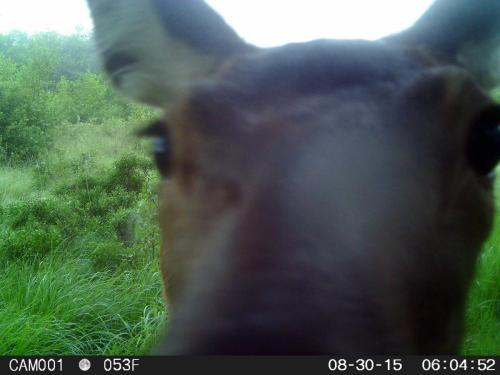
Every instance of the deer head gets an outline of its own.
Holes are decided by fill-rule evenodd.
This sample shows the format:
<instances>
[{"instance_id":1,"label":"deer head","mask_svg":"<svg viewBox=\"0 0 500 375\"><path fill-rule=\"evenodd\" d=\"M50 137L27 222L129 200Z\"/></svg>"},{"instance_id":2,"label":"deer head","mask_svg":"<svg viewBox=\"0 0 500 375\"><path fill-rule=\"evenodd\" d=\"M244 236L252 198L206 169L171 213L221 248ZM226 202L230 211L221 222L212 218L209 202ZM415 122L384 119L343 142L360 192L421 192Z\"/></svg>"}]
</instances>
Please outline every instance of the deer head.
<instances>
[{"instance_id":1,"label":"deer head","mask_svg":"<svg viewBox=\"0 0 500 375\"><path fill-rule=\"evenodd\" d=\"M162 352L178 354L320 354L455 353L460 349L465 301L477 255L491 227L493 212L492 173L500 155L500 108L483 92L488 70L476 63L480 51L484 63L486 52L499 35L500 2L488 0L438 0L411 29L378 41L321 40L263 50L247 44L202 0L88 0L95 25L95 37L106 70L117 89L132 99L165 108L165 116L149 130L157 137L156 160L162 175L160 221L162 236L161 266L171 319Z\"/></svg>"}]
</instances>

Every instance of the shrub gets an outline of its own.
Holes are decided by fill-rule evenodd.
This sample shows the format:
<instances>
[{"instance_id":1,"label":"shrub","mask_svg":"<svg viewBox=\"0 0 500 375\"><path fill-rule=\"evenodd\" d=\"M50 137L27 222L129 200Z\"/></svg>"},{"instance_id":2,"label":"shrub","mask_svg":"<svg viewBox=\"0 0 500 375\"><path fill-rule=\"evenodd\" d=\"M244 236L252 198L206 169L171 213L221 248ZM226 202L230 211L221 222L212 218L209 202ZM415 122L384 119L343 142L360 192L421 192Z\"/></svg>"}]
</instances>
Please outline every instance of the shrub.
<instances>
[{"instance_id":1,"label":"shrub","mask_svg":"<svg viewBox=\"0 0 500 375\"><path fill-rule=\"evenodd\" d=\"M145 184L147 172L151 169L151 162L149 159L132 154L126 154L116 161L110 174L106 178L105 184L108 191L112 191L121 188L129 192L139 193Z\"/></svg>"},{"instance_id":2,"label":"shrub","mask_svg":"<svg viewBox=\"0 0 500 375\"><path fill-rule=\"evenodd\" d=\"M53 142L53 129L55 125L66 122L77 123L81 122L101 123L109 119L121 118L130 121L146 121L154 116L154 111L146 107L126 102L123 98L115 94L111 86L97 69L96 58L91 40L83 35L64 36L51 33L43 33L30 37L22 33L13 33L9 35L0 35L0 163L24 164L37 160L41 152L49 148Z\"/></svg>"},{"instance_id":3,"label":"shrub","mask_svg":"<svg viewBox=\"0 0 500 375\"><path fill-rule=\"evenodd\" d=\"M119 268L121 265L127 258L123 251L123 249L118 242L110 240L102 240L102 241L89 244L86 254L91 261L96 271L105 271L109 270L113 271Z\"/></svg>"},{"instance_id":4,"label":"shrub","mask_svg":"<svg viewBox=\"0 0 500 375\"><path fill-rule=\"evenodd\" d=\"M60 229L56 226L52 225L46 226L37 225L30 227L24 227L20 229L6 231L0 239L0 257L7 260L21 260L40 259L47 255L63 241L63 236Z\"/></svg>"},{"instance_id":5,"label":"shrub","mask_svg":"<svg viewBox=\"0 0 500 375\"><path fill-rule=\"evenodd\" d=\"M135 241L136 234L135 233L137 224L138 216L135 210L125 209L121 209L113 214L111 218L110 222L115 232L117 237L121 242L124 247L130 247L134 245Z\"/></svg>"},{"instance_id":6,"label":"shrub","mask_svg":"<svg viewBox=\"0 0 500 375\"><path fill-rule=\"evenodd\" d=\"M65 226L75 222L77 220L76 213L72 211L71 207L67 202L53 198L38 198L34 199L19 201L8 205L2 209L2 219L14 229L18 229L22 227L34 224L53 225Z\"/></svg>"},{"instance_id":7,"label":"shrub","mask_svg":"<svg viewBox=\"0 0 500 375\"><path fill-rule=\"evenodd\" d=\"M100 123L109 118L123 118L127 117L127 108L128 104L120 97L116 95L108 83L101 74L89 72L83 72L77 79L70 80L63 76L58 83L52 95L48 105L59 122L89 122Z\"/></svg>"},{"instance_id":8,"label":"shrub","mask_svg":"<svg viewBox=\"0 0 500 375\"><path fill-rule=\"evenodd\" d=\"M47 56L35 56L29 65L18 66L0 54L0 154L3 162L9 161L16 163L29 161L38 157L39 153L51 144L51 134L50 129L53 124L53 118L46 110L46 106L48 97L44 87L43 77L50 68L50 61L43 61ZM49 66L42 69L45 65Z\"/></svg>"}]
</instances>

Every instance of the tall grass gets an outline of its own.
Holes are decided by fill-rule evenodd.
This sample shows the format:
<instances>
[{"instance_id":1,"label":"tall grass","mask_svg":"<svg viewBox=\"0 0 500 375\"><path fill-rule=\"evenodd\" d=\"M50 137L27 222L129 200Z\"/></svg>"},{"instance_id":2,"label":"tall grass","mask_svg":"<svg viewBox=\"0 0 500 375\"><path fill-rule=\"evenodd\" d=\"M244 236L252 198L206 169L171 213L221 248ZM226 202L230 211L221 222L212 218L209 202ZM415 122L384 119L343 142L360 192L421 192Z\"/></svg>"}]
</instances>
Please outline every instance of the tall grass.
<instances>
[{"instance_id":1,"label":"tall grass","mask_svg":"<svg viewBox=\"0 0 500 375\"><path fill-rule=\"evenodd\" d=\"M21 168L16 169L9 167L0 167L0 202L6 203L7 202L12 202L34 195L33 186L33 179L29 170Z\"/></svg>"},{"instance_id":2,"label":"tall grass","mask_svg":"<svg viewBox=\"0 0 500 375\"><path fill-rule=\"evenodd\" d=\"M156 340L158 328L162 326L165 316L161 298L158 272L154 264L146 263L138 270L131 270L118 272L95 272L85 259L74 257L66 258L59 254L54 254L44 259L30 262L14 262L4 266L0 278L1 285L9 287L0 289L0 329L2 340L0 340L0 353L12 355L87 354L136 354L146 352Z\"/></svg>"}]
</instances>

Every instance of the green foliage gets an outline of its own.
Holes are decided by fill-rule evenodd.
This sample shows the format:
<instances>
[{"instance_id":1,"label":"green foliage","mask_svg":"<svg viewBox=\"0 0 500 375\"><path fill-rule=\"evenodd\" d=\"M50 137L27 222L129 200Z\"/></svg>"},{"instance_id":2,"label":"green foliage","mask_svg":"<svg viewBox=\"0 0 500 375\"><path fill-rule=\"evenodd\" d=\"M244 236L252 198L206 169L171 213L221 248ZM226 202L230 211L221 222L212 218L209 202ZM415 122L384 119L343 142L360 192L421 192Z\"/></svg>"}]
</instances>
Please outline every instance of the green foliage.
<instances>
[{"instance_id":1,"label":"green foliage","mask_svg":"<svg viewBox=\"0 0 500 375\"><path fill-rule=\"evenodd\" d=\"M57 83L58 77L64 76L71 80L75 79L83 72L88 72L98 73L100 69L98 61L91 38L85 34L61 35L54 32L49 32L37 34L30 36L23 32L15 31L7 34L0 35L0 52L13 60L16 64L23 65L27 64L33 55L33 51L38 48L49 52L55 57L56 65L53 70L53 81Z\"/></svg>"},{"instance_id":2,"label":"green foliage","mask_svg":"<svg viewBox=\"0 0 500 375\"><path fill-rule=\"evenodd\" d=\"M32 61L27 65L19 66L0 54L0 161L10 160L14 162L30 160L37 157L40 152L50 144L50 129L54 122L51 114L46 112L47 97L44 91L45 84L43 77L50 69L51 59L44 55L40 55L38 60Z\"/></svg>"},{"instance_id":3,"label":"green foliage","mask_svg":"<svg viewBox=\"0 0 500 375\"><path fill-rule=\"evenodd\" d=\"M500 103L500 88L496 88L492 90L491 95L492 96L494 101L498 103Z\"/></svg>"},{"instance_id":4,"label":"green foliage","mask_svg":"<svg viewBox=\"0 0 500 375\"><path fill-rule=\"evenodd\" d=\"M463 351L465 355L500 355L500 349L500 242L500 219L497 217L495 221L491 235L484 248L477 265L477 274L470 292L466 317L466 333ZM496 191L497 198L500 191L500 183L497 182ZM500 207L500 202L497 201L497 212Z\"/></svg>"},{"instance_id":5,"label":"green foliage","mask_svg":"<svg viewBox=\"0 0 500 375\"><path fill-rule=\"evenodd\" d=\"M133 106L116 95L109 85L100 74L85 72L74 80L70 80L63 76L59 81L48 105L59 122L102 122L110 118L128 118L131 112L128 108Z\"/></svg>"},{"instance_id":6,"label":"green foliage","mask_svg":"<svg viewBox=\"0 0 500 375\"><path fill-rule=\"evenodd\" d=\"M156 187L158 176L138 139L127 135L134 130L117 121L103 125L69 124L57 126L58 137L51 152L41 153L38 161L30 167L0 169L0 176L14 179L22 188L11 191L0 179L0 193L6 188L0 196L0 283L5 286L0 291L0 354L82 354L135 355L147 352L157 340L164 324L166 314L162 299L162 289L158 263L159 237L156 219ZM86 142L75 140L75 134L84 134ZM27 194L26 186L32 186L33 193Z\"/></svg>"},{"instance_id":7,"label":"green foliage","mask_svg":"<svg viewBox=\"0 0 500 375\"><path fill-rule=\"evenodd\" d=\"M52 198L45 198L29 199L25 201L21 200L3 207L0 212L2 213L2 225L8 225L14 229L18 229L25 226L29 226L34 224L47 225L54 225L63 227L77 220L76 214L71 210L72 206L67 202Z\"/></svg>"},{"instance_id":8,"label":"green foliage","mask_svg":"<svg viewBox=\"0 0 500 375\"><path fill-rule=\"evenodd\" d=\"M144 176L154 167L149 159L129 153L118 159L114 165L110 175L106 177L105 184L108 190L116 189L120 187L129 192L140 192L145 184Z\"/></svg>"},{"instance_id":9,"label":"green foliage","mask_svg":"<svg viewBox=\"0 0 500 375\"><path fill-rule=\"evenodd\" d=\"M29 228L25 228L7 231L0 239L0 256L5 260L14 260L19 259L23 260L40 259L47 255L61 243L63 239L60 228L53 226L47 226L35 225Z\"/></svg>"},{"instance_id":10,"label":"green foliage","mask_svg":"<svg viewBox=\"0 0 500 375\"><path fill-rule=\"evenodd\" d=\"M59 178L64 184L54 186L53 195L7 201L0 207L0 228L6 233L0 241L0 252L6 259L43 257L53 250L64 240L69 240L79 237L82 228L86 228L85 244L94 243L93 250L88 252L99 270L111 249L126 248L136 244L135 231L137 214L135 213L137 204L155 193L149 186L153 183L152 177L153 167L149 158L125 152L108 167L103 167L85 152L80 157L63 164L63 173L70 174L72 178L64 179L59 170ZM36 171L35 185L48 186L45 174L54 172L51 165L41 161L32 169ZM111 259L132 260L128 252ZM42 184L36 184L36 180L41 180ZM110 246L109 238L115 244ZM99 253L107 254L100 258ZM99 241L107 244L99 245Z\"/></svg>"},{"instance_id":11,"label":"green foliage","mask_svg":"<svg viewBox=\"0 0 500 375\"><path fill-rule=\"evenodd\" d=\"M152 168L151 162L146 159L130 154L126 154L119 159L115 163L109 170L102 171L100 175L88 174L87 169L88 157L84 155L81 164L84 173L80 173L74 182L59 188L57 193L61 196L68 196L68 198L76 201L79 210L85 215L89 215L93 217L105 217L121 208L129 208L136 202L138 193L140 193ZM73 165L74 170L78 171L79 168L78 163Z\"/></svg>"},{"instance_id":12,"label":"green foliage","mask_svg":"<svg viewBox=\"0 0 500 375\"><path fill-rule=\"evenodd\" d=\"M144 354L157 339L165 318L158 262L159 235L155 219L156 204L155 187L158 177L142 145L131 134L130 125L147 121L154 115L150 109L128 103L116 95L98 69L92 43L86 35L61 36L52 32L29 36L20 32L0 36L0 285L0 354Z\"/></svg>"},{"instance_id":13,"label":"green foliage","mask_svg":"<svg viewBox=\"0 0 500 375\"><path fill-rule=\"evenodd\" d=\"M97 68L97 59L90 39L84 35L65 36L54 33L42 33L29 37L24 33L15 32L7 35L0 35L0 163L23 163L34 162L44 150L49 149L54 139L54 126L66 122L77 123L81 122L100 123L110 119L120 118L129 121L145 121L153 115L151 110L128 102L116 95Z\"/></svg>"},{"instance_id":14,"label":"green foliage","mask_svg":"<svg viewBox=\"0 0 500 375\"><path fill-rule=\"evenodd\" d=\"M125 253L125 249L118 242L111 240L102 240L97 242L88 244L90 251L86 254L92 262L93 267L97 271L115 270L119 268L122 262L126 261L127 256Z\"/></svg>"},{"instance_id":15,"label":"green foliage","mask_svg":"<svg viewBox=\"0 0 500 375\"><path fill-rule=\"evenodd\" d=\"M19 262L6 264L0 273L0 282L4 287L0 289L0 354L5 355L135 355L146 352L157 340L157 332L164 326L165 312L161 299L161 287L158 273L145 268L137 272L127 271L118 273L96 272L87 268L84 259L58 255L48 256L43 262Z\"/></svg>"}]
</instances>

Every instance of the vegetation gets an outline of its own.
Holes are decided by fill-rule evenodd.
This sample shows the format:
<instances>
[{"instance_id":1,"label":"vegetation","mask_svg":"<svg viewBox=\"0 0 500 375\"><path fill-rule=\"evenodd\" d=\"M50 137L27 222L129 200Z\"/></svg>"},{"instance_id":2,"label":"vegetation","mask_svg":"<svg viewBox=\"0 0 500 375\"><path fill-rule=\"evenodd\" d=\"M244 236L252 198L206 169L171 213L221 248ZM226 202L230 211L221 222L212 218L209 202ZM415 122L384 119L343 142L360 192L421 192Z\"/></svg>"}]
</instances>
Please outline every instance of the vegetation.
<instances>
[{"instance_id":1,"label":"vegetation","mask_svg":"<svg viewBox=\"0 0 500 375\"><path fill-rule=\"evenodd\" d=\"M475 355L500 355L500 218L496 218L493 230L489 240L484 247L483 251L478 261L477 274L476 278L473 284L469 299L466 324L466 336L464 344L464 354ZM497 201L496 206L497 213L500 212L500 202L498 199L500 192L500 181L497 181L496 190Z\"/></svg>"},{"instance_id":2,"label":"vegetation","mask_svg":"<svg viewBox=\"0 0 500 375\"><path fill-rule=\"evenodd\" d=\"M19 164L33 162L42 151L50 147L54 138L54 129L57 124L82 122L101 123L108 119L119 118L133 122L148 116L149 111L139 106L130 104L114 94L111 88L96 69L96 60L90 39L83 35L63 36L53 33L40 34L30 38L24 34L16 32L0 37L0 162Z\"/></svg>"},{"instance_id":3,"label":"vegetation","mask_svg":"<svg viewBox=\"0 0 500 375\"><path fill-rule=\"evenodd\" d=\"M136 129L153 115L151 111L128 103L116 96L98 70L90 41L85 35L63 36L51 33L29 37L21 32L0 36L0 286L0 355L37 354L145 354L158 338L166 319L158 262L159 237L156 222L157 200L155 192L158 178L148 156L148 146L134 136Z\"/></svg>"},{"instance_id":4,"label":"vegetation","mask_svg":"<svg viewBox=\"0 0 500 375\"><path fill-rule=\"evenodd\" d=\"M166 319L158 263L159 237L156 222L158 177L147 155L149 145L133 136L138 127L153 116L150 110L126 102L115 95L101 75L88 37L84 35L62 36L51 32L30 37L20 32L0 36L0 286L0 355L83 354L145 354L157 340ZM500 354L500 222L498 222L479 262L478 275L471 293L467 317L467 335L463 352L469 354Z\"/></svg>"}]
</instances>

